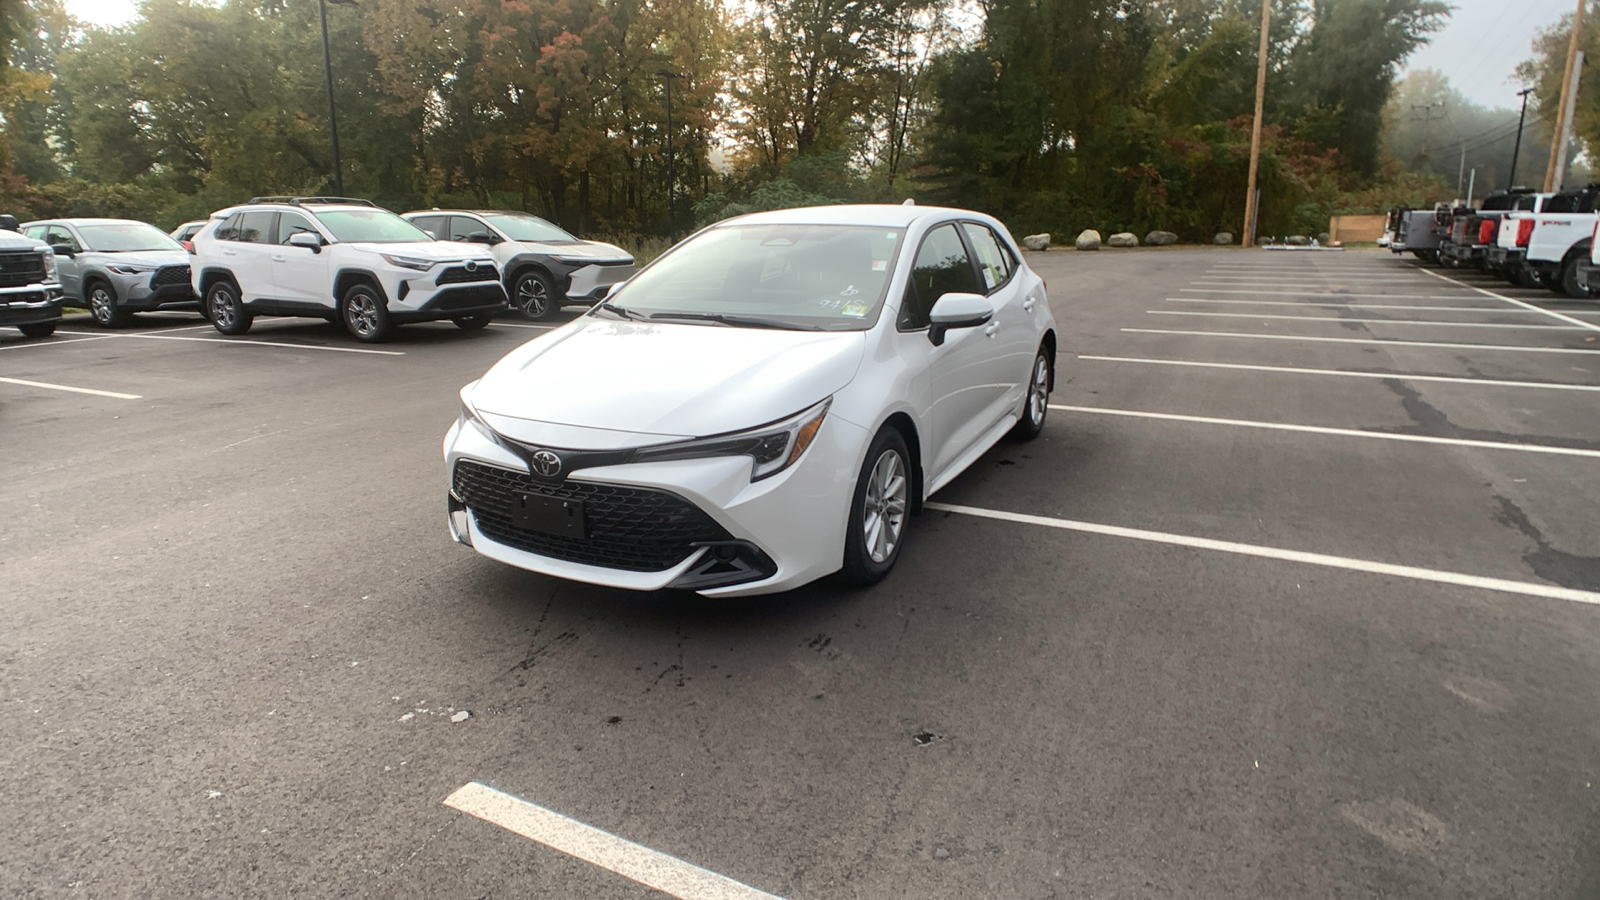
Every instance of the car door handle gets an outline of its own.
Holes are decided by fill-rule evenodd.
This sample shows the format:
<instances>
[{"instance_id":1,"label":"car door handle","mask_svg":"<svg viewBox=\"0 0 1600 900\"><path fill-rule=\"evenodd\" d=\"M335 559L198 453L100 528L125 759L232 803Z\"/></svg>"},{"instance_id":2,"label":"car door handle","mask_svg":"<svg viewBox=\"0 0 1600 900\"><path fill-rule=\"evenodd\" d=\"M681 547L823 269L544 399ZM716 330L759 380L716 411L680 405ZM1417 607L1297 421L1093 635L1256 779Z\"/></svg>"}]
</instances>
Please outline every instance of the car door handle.
<instances>
[{"instance_id":1,"label":"car door handle","mask_svg":"<svg viewBox=\"0 0 1600 900\"><path fill-rule=\"evenodd\" d=\"M237 255L236 252L230 249L225 248L220 251L222 255L232 256Z\"/></svg>"},{"instance_id":2,"label":"car door handle","mask_svg":"<svg viewBox=\"0 0 1600 900\"><path fill-rule=\"evenodd\" d=\"M279 255L272 255L271 260L275 262L287 262L286 257Z\"/></svg>"},{"instance_id":3,"label":"car door handle","mask_svg":"<svg viewBox=\"0 0 1600 900\"><path fill-rule=\"evenodd\" d=\"M1023 310L1031 310L1037 302L1037 298L1032 296L1028 296L1021 305Z\"/></svg>"},{"instance_id":4,"label":"car door handle","mask_svg":"<svg viewBox=\"0 0 1600 900\"><path fill-rule=\"evenodd\" d=\"M999 329L999 322L992 322L986 327L984 332L986 336L993 337Z\"/></svg>"}]
</instances>

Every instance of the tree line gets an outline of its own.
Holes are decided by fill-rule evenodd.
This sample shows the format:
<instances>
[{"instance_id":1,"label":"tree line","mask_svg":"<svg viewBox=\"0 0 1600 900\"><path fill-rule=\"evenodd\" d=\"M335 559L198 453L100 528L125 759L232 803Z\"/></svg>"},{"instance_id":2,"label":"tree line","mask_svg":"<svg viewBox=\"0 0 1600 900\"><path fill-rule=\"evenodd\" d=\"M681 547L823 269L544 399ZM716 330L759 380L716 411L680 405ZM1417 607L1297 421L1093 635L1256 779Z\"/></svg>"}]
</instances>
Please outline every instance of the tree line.
<instances>
[{"instance_id":1,"label":"tree line","mask_svg":"<svg viewBox=\"0 0 1600 900\"><path fill-rule=\"evenodd\" d=\"M815 202L920 200L985 209L1021 232L1168 229L1195 241L1241 228L1257 59L1259 0L759 0L346 0L326 8L345 190L392 208L465 206L530 209L583 234L665 235L671 192L682 229L744 210ZM316 0L143 0L138 18L123 28L92 28L72 19L61 0L26 0L0 6L0 118L0 205L23 215L126 215L170 226L256 194L329 193L334 172ZM1442 0L1272 0L1261 189L1261 232L1321 231L1331 211L1378 208L1394 197L1440 190L1385 150L1386 117L1400 65L1449 15ZM669 139L675 158L676 183L667 185Z\"/></svg>"}]
</instances>

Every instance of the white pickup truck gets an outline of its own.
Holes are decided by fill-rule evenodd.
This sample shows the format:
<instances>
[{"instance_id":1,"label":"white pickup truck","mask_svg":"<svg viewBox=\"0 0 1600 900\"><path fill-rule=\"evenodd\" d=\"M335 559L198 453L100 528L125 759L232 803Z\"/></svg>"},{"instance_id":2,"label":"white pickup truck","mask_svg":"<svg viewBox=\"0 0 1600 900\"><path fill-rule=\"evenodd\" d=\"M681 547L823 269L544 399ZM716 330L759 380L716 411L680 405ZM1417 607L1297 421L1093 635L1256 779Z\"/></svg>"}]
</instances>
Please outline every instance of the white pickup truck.
<instances>
[{"instance_id":1,"label":"white pickup truck","mask_svg":"<svg viewBox=\"0 0 1600 900\"><path fill-rule=\"evenodd\" d=\"M1579 271L1589 261L1597 221L1596 200L1600 195L1600 186L1592 184L1580 189L1560 192L1547 199L1533 219L1534 226L1526 245L1525 266L1542 285L1571 297L1585 297L1589 294L1585 273Z\"/></svg>"},{"instance_id":2,"label":"white pickup truck","mask_svg":"<svg viewBox=\"0 0 1600 900\"><path fill-rule=\"evenodd\" d=\"M1541 193L1524 195L1517 200L1513 209L1500 219L1496 241L1487 250L1486 269L1503 277L1517 286L1536 286L1532 273L1524 266L1526 251L1538 215L1543 205L1554 194Z\"/></svg>"}]
</instances>

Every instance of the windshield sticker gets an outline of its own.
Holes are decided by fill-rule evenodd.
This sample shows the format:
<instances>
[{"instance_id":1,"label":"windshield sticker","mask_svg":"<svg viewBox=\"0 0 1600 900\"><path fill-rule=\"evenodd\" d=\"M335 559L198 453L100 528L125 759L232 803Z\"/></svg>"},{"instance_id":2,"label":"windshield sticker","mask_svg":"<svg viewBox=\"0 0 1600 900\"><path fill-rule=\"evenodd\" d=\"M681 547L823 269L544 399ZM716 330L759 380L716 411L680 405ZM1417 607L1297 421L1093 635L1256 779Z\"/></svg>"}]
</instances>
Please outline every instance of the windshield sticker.
<instances>
[{"instance_id":1,"label":"windshield sticker","mask_svg":"<svg viewBox=\"0 0 1600 900\"><path fill-rule=\"evenodd\" d=\"M872 261L871 271L878 272L886 271L887 260L878 260L876 259Z\"/></svg>"},{"instance_id":2,"label":"windshield sticker","mask_svg":"<svg viewBox=\"0 0 1600 900\"><path fill-rule=\"evenodd\" d=\"M844 316L859 318L864 317L866 313L866 305L859 303L851 303L844 306L840 313Z\"/></svg>"}]
</instances>

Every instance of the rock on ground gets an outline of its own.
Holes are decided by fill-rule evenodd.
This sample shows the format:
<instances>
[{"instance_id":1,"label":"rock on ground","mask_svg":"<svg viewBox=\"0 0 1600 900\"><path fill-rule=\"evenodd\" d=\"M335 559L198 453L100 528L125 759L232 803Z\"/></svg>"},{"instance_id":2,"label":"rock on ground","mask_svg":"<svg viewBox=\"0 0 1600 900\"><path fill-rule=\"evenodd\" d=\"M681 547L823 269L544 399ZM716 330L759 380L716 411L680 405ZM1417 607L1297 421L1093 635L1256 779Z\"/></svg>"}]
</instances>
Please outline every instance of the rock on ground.
<instances>
[{"instance_id":1,"label":"rock on ground","mask_svg":"<svg viewBox=\"0 0 1600 900\"><path fill-rule=\"evenodd\" d=\"M1317 243L1321 245L1328 245L1331 241L1331 235L1327 232L1322 232L1317 235L1316 238Z\"/></svg>"},{"instance_id":2,"label":"rock on ground","mask_svg":"<svg viewBox=\"0 0 1600 900\"><path fill-rule=\"evenodd\" d=\"M1283 242L1290 246L1308 246L1310 243L1310 238L1305 235L1290 235Z\"/></svg>"},{"instance_id":3,"label":"rock on ground","mask_svg":"<svg viewBox=\"0 0 1600 900\"><path fill-rule=\"evenodd\" d=\"M1144 239L1144 244L1151 246L1158 246L1171 245L1177 243L1179 237L1170 231L1156 230L1148 233Z\"/></svg>"},{"instance_id":4,"label":"rock on ground","mask_svg":"<svg viewBox=\"0 0 1600 900\"><path fill-rule=\"evenodd\" d=\"M1098 250L1101 246L1101 236L1098 231L1091 229L1086 229L1077 236L1075 243L1076 249L1081 251L1088 250Z\"/></svg>"},{"instance_id":5,"label":"rock on ground","mask_svg":"<svg viewBox=\"0 0 1600 900\"><path fill-rule=\"evenodd\" d=\"M1234 237L1231 233L1223 232L1218 232L1213 239L1213 243L1217 245L1231 245L1234 241Z\"/></svg>"},{"instance_id":6,"label":"rock on ground","mask_svg":"<svg viewBox=\"0 0 1600 900\"><path fill-rule=\"evenodd\" d=\"M1048 249L1051 242L1051 233L1041 233L1023 237L1023 243L1027 250L1042 251Z\"/></svg>"},{"instance_id":7,"label":"rock on ground","mask_svg":"<svg viewBox=\"0 0 1600 900\"><path fill-rule=\"evenodd\" d=\"M1139 243L1137 236L1131 233L1125 232L1111 235L1106 241L1106 245L1110 247L1123 248L1138 247Z\"/></svg>"}]
</instances>

